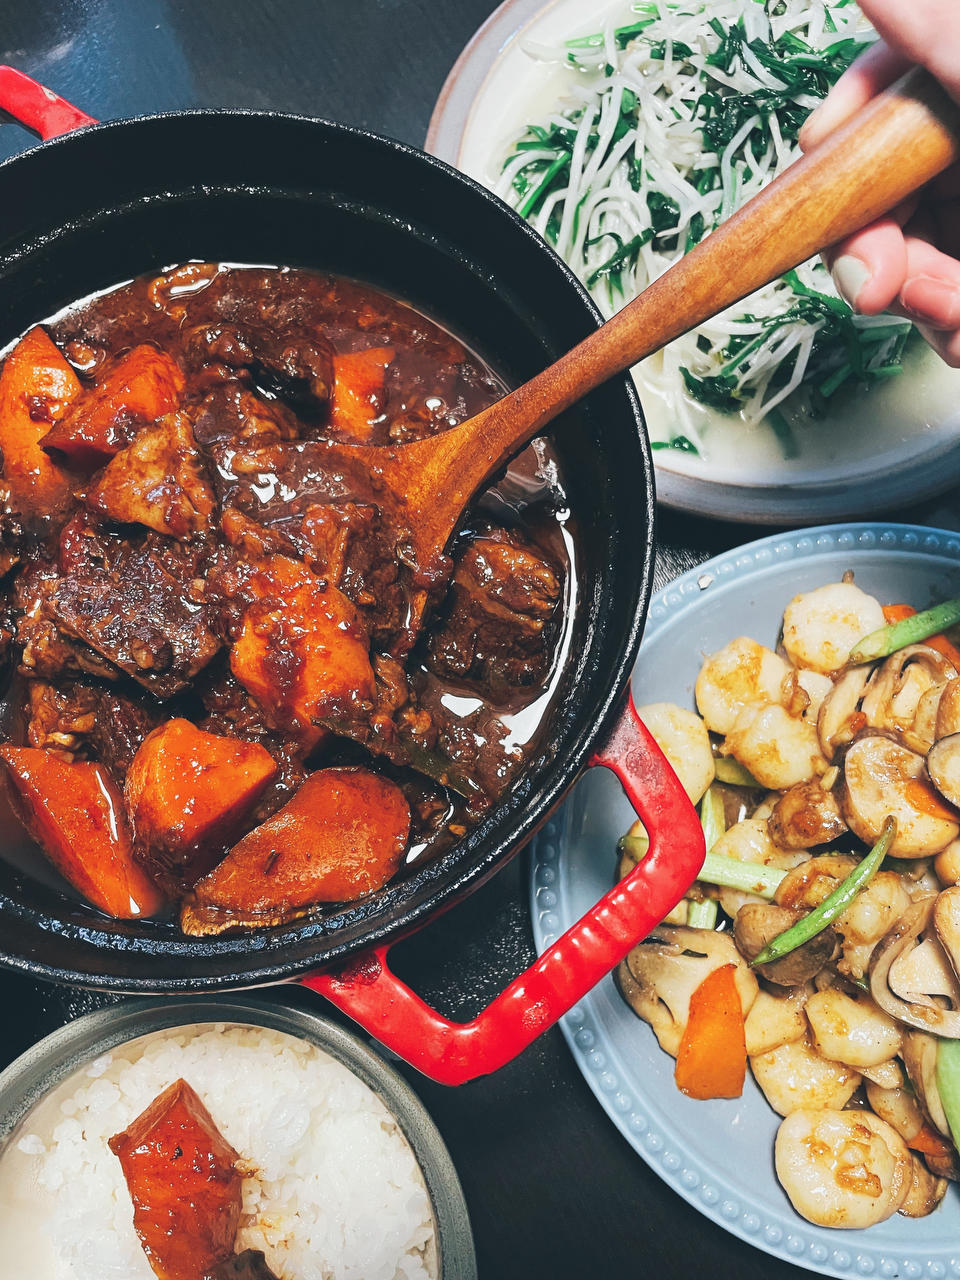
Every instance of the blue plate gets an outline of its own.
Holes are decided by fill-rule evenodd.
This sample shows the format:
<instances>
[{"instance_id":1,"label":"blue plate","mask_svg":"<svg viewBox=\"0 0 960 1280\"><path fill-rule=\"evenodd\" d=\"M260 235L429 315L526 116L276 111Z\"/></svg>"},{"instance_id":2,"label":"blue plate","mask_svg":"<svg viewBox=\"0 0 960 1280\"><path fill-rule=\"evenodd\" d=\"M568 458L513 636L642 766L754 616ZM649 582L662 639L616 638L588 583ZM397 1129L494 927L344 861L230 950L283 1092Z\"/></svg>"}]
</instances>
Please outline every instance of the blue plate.
<instances>
[{"instance_id":1,"label":"blue plate","mask_svg":"<svg viewBox=\"0 0 960 1280\"><path fill-rule=\"evenodd\" d=\"M813 1226L796 1214L774 1175L774 1138L780 1121L749 1076L742 1099L698 1103L678 1093L673 1080L674 1060L660 1050L651 1029L631 1012L608 977L562 1020L562 1028L578 1066L612 1121L651 1168L700 1212L739 1238L789 1262L835 1277L960 1277L960 1196L952 1185L943 1204L925 1220L894 1217L868 1230L830 1230ZM773 646L785 607L794 594L835 580L851 568L858 584L885 602L904 601L922 609L938 599L960 595L960 534L906 525L862 523L827 526L756 541L689 571L654 596L632 686L637 703L669 700L693 708L695 679L704 656L741 633ZM589 772L533 844L531 894L535 941L540 953L600 898L613 882L616 842L635 816L613 776L601 768Z\"/></svg>"}]
</instances>

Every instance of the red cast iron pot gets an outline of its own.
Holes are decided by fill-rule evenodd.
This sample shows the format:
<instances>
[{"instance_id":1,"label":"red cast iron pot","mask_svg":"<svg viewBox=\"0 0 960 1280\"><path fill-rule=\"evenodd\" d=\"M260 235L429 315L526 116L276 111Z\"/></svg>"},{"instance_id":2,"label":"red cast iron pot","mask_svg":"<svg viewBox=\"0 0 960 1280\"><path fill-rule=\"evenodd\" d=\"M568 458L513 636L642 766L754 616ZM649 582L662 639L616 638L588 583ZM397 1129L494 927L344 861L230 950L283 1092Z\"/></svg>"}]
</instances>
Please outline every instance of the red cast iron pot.
<instances>
[{"instance_id":1,"label":"red cast iron pot","mask_svg":"<svg viewBox=\"0 0 960 1280\"><path fill-rule=\"evenodd\" d=\"M186 939L172 922L107 920L61 891L0 860L0 962L42 978L126 991L172 993L250 986L299 976L426 1075L452 1085L500 1068L586 994L678 901L701 867L704 839L695 811L624 693L640 640L653 574L654 485L649 446L632 383L624 377L601 388L551 430L578 530L579 594L571 652L543 746L519 781L476 829L444 855L418 866L369 898L281 927L216 939ZM193 259L306 266L359 278L406 300L455 332L511 384L524 380L580 341L601 319L584 291L559 259L524 222L474 182L413 148L341 125L277 114L189 111L100 125L12 68L0 68L0 107L50 141L0 165L0 345L79 297L163 265ZM420 1000L387 966L388 944L460 899L518 851L587 765L613 769L651 835L649 856L475 1019L465 1024L450 1022Z\"/></svg>"}]
</instances>

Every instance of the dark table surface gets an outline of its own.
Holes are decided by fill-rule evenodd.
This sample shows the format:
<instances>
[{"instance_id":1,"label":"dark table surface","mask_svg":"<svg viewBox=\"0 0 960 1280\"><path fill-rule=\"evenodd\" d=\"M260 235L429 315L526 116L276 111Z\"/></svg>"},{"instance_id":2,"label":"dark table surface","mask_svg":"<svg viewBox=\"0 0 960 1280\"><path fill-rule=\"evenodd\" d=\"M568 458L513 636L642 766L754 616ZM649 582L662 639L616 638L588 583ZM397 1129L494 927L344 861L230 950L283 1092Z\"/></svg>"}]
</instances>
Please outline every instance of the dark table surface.
<instances>
[{"instance_id":1,"label":"dark table surface","mask_svg":"<svg viewBox=\"0 0 960 1280\"><path fill-rule=\"evenodd\" d=\"M186 106L271 108L341 120L420 145L442 81L465 42L494 7L488 0L190 0L0 0L0 62L16 65L101 120ZM689 1208L651 1172L610 1123L580 1075L556 1029L495 1076L450 1091L401 1066L433 1116L459 1170L470 1211L482 1280L690 1275L785 1280L805 1273L745 1246ZM528 863L521 855L468 900L395 949L392 960L402 977L450 1016L469 1018L534 958L527 897ZM42 985L18 976L0 975L0 1005L4 1012L0 1067L64 1022L117 998ZM657 585L710 556L764 532L660 513ZM956 505L949 501L902 517L957 527ZM33 144L31 137L13 125L0 125L0 159ZM316 1009L320 998L292 988L283 997Z\"/></svg>"}]
</instances>

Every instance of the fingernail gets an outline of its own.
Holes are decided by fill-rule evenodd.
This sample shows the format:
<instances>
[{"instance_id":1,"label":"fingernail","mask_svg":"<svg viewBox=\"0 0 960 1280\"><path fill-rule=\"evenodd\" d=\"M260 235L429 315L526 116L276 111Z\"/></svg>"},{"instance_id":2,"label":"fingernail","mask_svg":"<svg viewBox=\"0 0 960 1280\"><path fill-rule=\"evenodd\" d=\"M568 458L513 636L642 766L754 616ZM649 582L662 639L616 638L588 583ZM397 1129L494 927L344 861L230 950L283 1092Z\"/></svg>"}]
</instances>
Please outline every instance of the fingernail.
<instances>
[{"instance_id":1,"label":"fingernail","mask_svg":"<svg viewBox=\"0 0 960 1280\"><path fill-rule=\"evenodd\" d=\"M914 318L940 329L951 329L960 326L960 287L944 280L926 276L917 276L908 281L901 292L900 299L903 306Z\"/></svg>"},{"instance_id":2,"label":"fingernail","mask_svg":"<svg viewBox=\"0 0 960 1280\"><path fill-rule=\"evenodd\" d=\"M856 308L856 301L860 293L872 275L870 268L860 259L848 254L839 257L834 264L832 271L833 280L840 295L852 308Z\"/></svg>"}]
</instances>

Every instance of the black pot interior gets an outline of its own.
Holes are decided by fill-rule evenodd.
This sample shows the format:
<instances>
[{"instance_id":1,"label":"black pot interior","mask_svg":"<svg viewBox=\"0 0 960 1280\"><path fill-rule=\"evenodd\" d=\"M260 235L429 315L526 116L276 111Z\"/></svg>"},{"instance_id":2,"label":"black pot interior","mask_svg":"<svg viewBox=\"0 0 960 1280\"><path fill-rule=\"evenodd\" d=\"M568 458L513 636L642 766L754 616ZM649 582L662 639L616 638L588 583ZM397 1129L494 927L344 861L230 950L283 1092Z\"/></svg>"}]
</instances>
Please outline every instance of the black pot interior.
<instances>
[{"instance_id":1,"label":"black pot interior","mask_svg":"<svg viewBox=\"0 0 960 1280\"><path fill-rule=\"evenodd\" d=\"M152 269L189 259L314 267L363 280L415 305L464 340L511 385L523 381L581 340L598 322L593 306L564 267L531 230L476 185L410 148L338 126L288 117L240 113L187 113L104 126L45 145L0 167L0 344L76 299ZM572 656L541 756L483 824L447 853L349 909L275 929L211 940L185 939L173 923L110 922L0 859L0 961L44 976L101 986L167 991L240 985L288 976L408 929L482 880L523 843L582 769L592 741L610 724L635 653L652 577L653 487L650 457L633 388L625 377L600 389L552 429L580 539L581 596Z\"/></svg>"}]
</instances>

